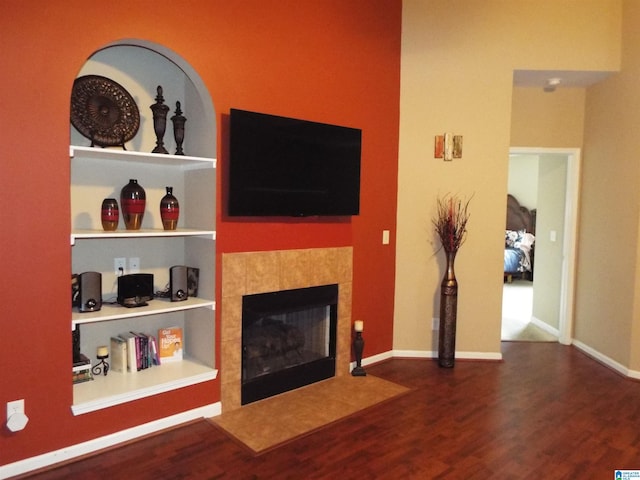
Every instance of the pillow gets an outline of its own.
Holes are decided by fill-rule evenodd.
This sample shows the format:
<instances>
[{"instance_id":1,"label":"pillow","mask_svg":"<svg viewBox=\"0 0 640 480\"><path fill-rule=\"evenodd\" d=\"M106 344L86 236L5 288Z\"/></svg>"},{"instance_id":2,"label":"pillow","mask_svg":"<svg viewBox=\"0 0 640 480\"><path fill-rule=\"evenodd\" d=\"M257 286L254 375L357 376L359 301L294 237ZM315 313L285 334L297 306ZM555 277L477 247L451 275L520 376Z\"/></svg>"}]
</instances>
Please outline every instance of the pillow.
<instances>
[{"instance_id":1,"label":"pillow","mask_svg":"<svg viewBox=\"0 0 640 480\"><path fill-rule=\"evenodd\" d=\"M518 241L520 237L519 232L511 230L506 230L505 233L505 246L511 248L515 247L515 243L518 242Z\"/></svg>"},{"instance_id":2,"label":"pillow","mask_svg":"<svg viewBox=\"0 0 640 480\"><path fill-rule=\"evenodd\" d=\"M523 233L519 241L519 245L516 245L520 248L526 248L530 249L533 245L535 240L535 236L531 233L523 232Z\"/></svg>"},{"instance_id":3,"label":"pillow","mask_svg":"<svg viewBox=\"0 0 640 480\"><path fill-rule=\"evenodd\" d=\"M528 233L524 230L517 231L509 230L505 230L505 247L514 248L523 248L529 251L535 240L535 235Z\"/></svg>"}]
</instances>

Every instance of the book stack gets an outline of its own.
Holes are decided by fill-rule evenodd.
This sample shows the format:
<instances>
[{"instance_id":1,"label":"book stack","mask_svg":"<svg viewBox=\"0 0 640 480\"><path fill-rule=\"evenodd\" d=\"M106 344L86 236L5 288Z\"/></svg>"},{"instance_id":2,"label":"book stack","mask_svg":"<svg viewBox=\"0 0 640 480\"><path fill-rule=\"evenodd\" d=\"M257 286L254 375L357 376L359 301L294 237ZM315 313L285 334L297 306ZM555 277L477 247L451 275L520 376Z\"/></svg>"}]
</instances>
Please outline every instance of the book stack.
<instances>
[{"instance_id":1,"label":"book stack","mask_svg":"<svg viewBox=\"0 0 640 480\"><path fill-rule=\"evenodd\" d=\"M160 365L159 351L155 336L137 332L127 332L111 338L111 370L123 373L135 373L150 368L155 365Z\"/></svg>"},{"instance_id":2,"label":"book stack","mask_svg":"<svg viewBox=\"0 0 640 480\"><path fill-rule=\"evenodd\" d=\"M90 359L83 354L80 354L78 360L73 363L72 371L73 379L73 384L75 384L93 380L93 377L91 371L91 363Z\"/></svg>"}]
</instances>

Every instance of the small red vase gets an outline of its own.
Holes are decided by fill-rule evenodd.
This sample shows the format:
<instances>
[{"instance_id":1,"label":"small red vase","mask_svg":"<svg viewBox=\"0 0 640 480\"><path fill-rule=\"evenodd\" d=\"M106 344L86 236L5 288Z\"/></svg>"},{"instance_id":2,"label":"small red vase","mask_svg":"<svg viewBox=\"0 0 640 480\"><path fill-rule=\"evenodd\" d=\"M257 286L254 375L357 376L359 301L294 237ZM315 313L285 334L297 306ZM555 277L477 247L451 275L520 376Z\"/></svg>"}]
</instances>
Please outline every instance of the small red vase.
<instances>
[{"instance_id":1,"label":"small red vase","mask_svg":"<svg viewBox=\"0 0 640 480\"><path fill-rule=\"evenodd\" d=\"M168 186L166 188L166 195L161 199L160 206L160 213L164 230L176 230L179 217L179 203L175 196L172 193L172 187Z\"/></svg>"},{"instance_id":2,"label":"small red vase","mask_svg":"<svg viewBox=\"0 0 640 480\"><path fill-rule=\"evenodd\" d=\"M114 198L105 198L102 203L101 208L101 220L104 231L114 231L117 229L119 220L119 210L117 200Z\"/></svg>"}]
</instances>

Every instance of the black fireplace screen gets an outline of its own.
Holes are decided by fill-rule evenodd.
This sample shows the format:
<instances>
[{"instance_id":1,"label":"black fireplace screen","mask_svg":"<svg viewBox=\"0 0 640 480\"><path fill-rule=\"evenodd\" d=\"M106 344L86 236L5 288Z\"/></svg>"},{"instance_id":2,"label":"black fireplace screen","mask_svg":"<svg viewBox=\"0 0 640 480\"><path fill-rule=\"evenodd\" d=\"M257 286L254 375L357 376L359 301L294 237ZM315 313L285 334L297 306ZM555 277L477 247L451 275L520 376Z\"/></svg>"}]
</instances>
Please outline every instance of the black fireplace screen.
<instances>
[{"instance_id":1,"label":"black fireplace screen","mask_svg":"<svg viewBox=\"0 0 640 480\"><path fill-rule=\"evenodd\" d=\"M327 378L335 375L335 361L338 285L323 286L243 296L242 331L242 405Z\"/></svg>"}]
</instances>

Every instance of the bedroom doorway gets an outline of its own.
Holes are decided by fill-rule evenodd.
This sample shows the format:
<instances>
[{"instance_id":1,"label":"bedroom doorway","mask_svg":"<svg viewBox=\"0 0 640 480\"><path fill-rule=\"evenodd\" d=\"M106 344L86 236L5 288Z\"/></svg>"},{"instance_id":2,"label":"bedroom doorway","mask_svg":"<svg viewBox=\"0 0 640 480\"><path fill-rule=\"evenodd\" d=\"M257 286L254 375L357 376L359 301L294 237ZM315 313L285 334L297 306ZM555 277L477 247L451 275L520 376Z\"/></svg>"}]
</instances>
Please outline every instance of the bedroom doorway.
<instances>
[{"instance_id":1,"label":"bedroom doorway","mask_svg":"<svg viewBox=\"0 0 640 480\"><path fill-rule=\"evenodd\" d=\"M520 193L523 205L538 210L533 280L518 280L506 285L503 291L503 339L511 334L507 330L521 327L508 320L515 315L523 328L531 324L530 331L523 332L523 336L534 341L558 341L563 344L571 344L572 336L574 284L574 272L577 232L577 204L579 183L580 149L525 148L511 148L510 153L510 178L515 177L520 183Z\"/></svg>"}]
</instances>

